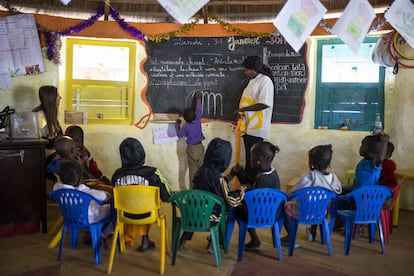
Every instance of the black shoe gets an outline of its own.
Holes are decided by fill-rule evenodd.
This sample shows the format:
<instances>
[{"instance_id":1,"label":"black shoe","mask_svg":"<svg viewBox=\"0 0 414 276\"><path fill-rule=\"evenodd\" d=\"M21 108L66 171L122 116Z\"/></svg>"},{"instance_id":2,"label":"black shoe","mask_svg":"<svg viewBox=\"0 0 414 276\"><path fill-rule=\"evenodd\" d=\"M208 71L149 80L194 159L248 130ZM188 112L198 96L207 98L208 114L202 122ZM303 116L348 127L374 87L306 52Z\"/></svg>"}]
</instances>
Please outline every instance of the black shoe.
<instances>
[{"instance_id":1,"label":"black shoe","mask_svg":"<svg viewBox=\"0 0 414 276\"><path fill-rule=\"evenodd\" d=\"M245 245L245 251L262 251L260 242L258 243L253 243L252 241L246 244Z\"/></svg>"},{"instance_id":2,"label":"black shoe","mask_svg":"<svg viewBox=\"0 0 414 276\"><path fill-rule=\"evenodd\" d=\"M151 241L149 241L149 243L144 246L143 244L140 245L137 250L142 253L155 248L155 243Z\"/></svg>"}]
</instances>

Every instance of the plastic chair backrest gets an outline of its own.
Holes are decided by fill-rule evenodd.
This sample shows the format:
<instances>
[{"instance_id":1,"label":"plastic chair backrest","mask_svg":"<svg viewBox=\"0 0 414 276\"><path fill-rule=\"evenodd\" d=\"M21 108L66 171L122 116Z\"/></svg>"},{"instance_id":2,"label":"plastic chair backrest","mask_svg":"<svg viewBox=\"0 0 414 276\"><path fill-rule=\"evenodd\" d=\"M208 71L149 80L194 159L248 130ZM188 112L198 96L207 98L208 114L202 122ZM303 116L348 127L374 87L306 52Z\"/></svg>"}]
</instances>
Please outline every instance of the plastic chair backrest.
<instances>
[{"instance_id":1,"label":"plastic chair backrest","mask_svg":"<svg viewBox=\"0 0 414 276\"><path fill-rule=\"evenodd\" d=\"M384 207L384 209L391 211L394 207L396 201L399 195L402 183L404 179L404 177L400 179L397 184L392 190L393 194L391 201L388 206Z\"/></svg>"},{"instance_id":2,"label":"plastic chair backrest","mask_svg":"<svg viewBox=\"0 0 414 276\"><path fill-rule=\"evenodd\" d=\"M114 187L113 191L114 199L114 208L117 209L117 220L121 221L128 224L149 224L156 223L158 218L158 214L160 207L160 192L159 187L138 185L130 185L126 186L122 186Z\"/></svg>"},{"instance_id":3,"label":"plastic chair backrest","mask_svg":"<svg viewBox=\"0 0 414 276\"><path fill-rule=\"evenodd\" d=\"M95 201L99 204L103 204L90 195L81 191L74 189L61 189L53 191L49 196L58 203L64 220L64 224L69 227L82 228L86 228L90 224L88 220L88 209L91 201Z\"/></svg>"},{"instance_id":4,"label":"plastic chair backrest","mask_svg":"<svg viewBox=\"0 0 414 276\"><path fill-rule=\"evenodd\" d=\"M181 224L182 230L192 232L206 232L211 230L211 223L210 216L213 212L213 208L221 208L222 219L224 219L225 211L225 204L223 199L212 193L201 190L188 190L184 191L181 191L172 195L170 199L171 203L177 205L181 214ZM177 215L173 213L173 217ZM173 210L174 213L175 208Z\"/></svg>"},{"instance_id":5,"label":"plastic chair backrest","mask_svg":"<svg viewBox=\"0 0 414 276\"><path fill-rule=\"evenodd\" d=\"M262 228L271 227L275 224L280 206L287 200L287 195L283 192L277 189L267 188L259 188L261 189L256 189L246 192L244 199L245 202L248 207L248 223L249 227L258 228Z\"/></svg>"},{"instance_id":6,"label":"plastic chair backrest","mask_svg":"<svg viewBox=\"0 0 414 276\"><path fill-rule=\"evenodd\" d=\"M380 185L370 185L368 186L363 186L354 190L348 194L349 197L353 197L355 201L356 209L355 215L355 219L354 223L375 223L379 220L380 212L386 199L392 195L392 191L387 187Z\"/></svg>"},{"instance_id":7,"label":"plastic chair backrest","mask_svg":"<svg viewBox=\"0 0 414 276\"><path fill-rule=\"evenodd\" d=\"M326 219L328 206L331 201L335 199L337 195L333 192L321 187L314 186L300 189L293 192L288 196L288 200L296 200L298 205L299 213L298 221L302 224L321 224Z\"/></svg>"}]
</instances>

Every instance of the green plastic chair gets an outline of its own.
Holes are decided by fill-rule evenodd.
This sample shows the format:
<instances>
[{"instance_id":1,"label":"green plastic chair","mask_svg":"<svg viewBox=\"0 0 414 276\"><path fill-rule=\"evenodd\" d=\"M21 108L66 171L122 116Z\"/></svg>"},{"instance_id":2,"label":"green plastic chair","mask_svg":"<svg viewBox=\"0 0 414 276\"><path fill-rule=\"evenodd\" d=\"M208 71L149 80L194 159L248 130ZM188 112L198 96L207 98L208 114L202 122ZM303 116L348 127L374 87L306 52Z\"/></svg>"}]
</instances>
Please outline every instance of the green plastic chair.
<instances>
[{"instance_id":1,"label":"green plastic chair","mask_svg":"<svg viewBox=\"0 0 414 276\"><path fill-rule=\"evenodd\" d=\"M224 244L224 252L228 253L228 247L226 243L226 206L223 199L212 193L201 190L189 190L176 193L171 196L169 200L172 204L172 265L175 265L176 257L178 249L180 236L182 231L191 232L211 232L211 240L214 252L217 267L221 267L221 259L219 243L219 236L220 234ZM214 209L219 209L221 215L220 220L216 223L212 223L210 217L213 213ZM177 207L180 210L178 215Z\"/></svg>"}]
</instances>

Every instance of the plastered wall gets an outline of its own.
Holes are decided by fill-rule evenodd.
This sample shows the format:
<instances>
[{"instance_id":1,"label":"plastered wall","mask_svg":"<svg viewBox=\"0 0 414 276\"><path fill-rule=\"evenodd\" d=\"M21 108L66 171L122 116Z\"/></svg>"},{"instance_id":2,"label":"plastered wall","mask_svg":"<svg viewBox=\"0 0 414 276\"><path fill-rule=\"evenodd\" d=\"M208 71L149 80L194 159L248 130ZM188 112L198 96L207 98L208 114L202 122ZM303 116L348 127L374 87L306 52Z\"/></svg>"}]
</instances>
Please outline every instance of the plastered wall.
<instances>
[{"instance_id":1,"label":"plastered wall","mask_svg":"<svg viewBox=\"0 0 414 276\"><path fill-rule=\"evenodd\" d=\"M272 124L272 142L280 147L281 151L276 157L273 164L280 176L283 186L292 179L299 176L308 170L307 151L315 145L329 143L333 145L334 153L331 170L337 173L339 178L343 179L346 170L353 168L360 158L358 153L360 142L370 132L330 130L318 130L313 128L314 122L315 87L315 54L316 44L314 38L309 38L308 44L309 84L305 94L306 104L303 115L303 121L299 124ZM185 141L156 145L152 142L152 127L160 127L159 123L150 122L143 130L131 125L83 125L85 132L85 143L92 153L98 164L107 176L111 177L114 170L120 166L118 146L125 137L135 137L142 142L147 152L147 164L158 167L162 172L169 182L173 190L180 190L189 187L186 166ZM412 107L414 102L413 88L414 84L414 71L409 69L400 69L397 75L393 75L391 69L387 69L386 80L384 125L396 147L394 158L400 168L414 167L414 146L412 139L414 132L413 122L414 112ZM39 104L38 97L38 88L43 85L57 85L63 98L59 116L60 122L64 122L63 118L65 97L64 66L57 65L45 58L46 72L39 75L14 77L12 90L0 91L0 109L8 105L19 111L29 111ZM236 139L234 125L230 123L218 122L208 122L203 124L203 130L206 137L205 147L214 136L229 140L235 149ZM103 22L80 34L78 36L121 37L132 39L111 21L110 28ZM141 98L141 92L145 83L145 75L138 70L134 113L137 120L148 111ZM201 26L192 31L189 35L229 35L219 26ZM36 20L55 30L69 27L74 25L76 21L57 19L52 24L48 18L41 17ZM163 32L181 27L173 24L147 24L139 27L144 31L155 33L157 28L163 28ZM245 24L240 26L256 31L271 32L274 27L270 24ZM140 59L145 54L141 45L142 50L138 54ZM240 154L243 163L244 151ZM64 47L61 52L64 60Z\"/></svg>"}]
</instances>

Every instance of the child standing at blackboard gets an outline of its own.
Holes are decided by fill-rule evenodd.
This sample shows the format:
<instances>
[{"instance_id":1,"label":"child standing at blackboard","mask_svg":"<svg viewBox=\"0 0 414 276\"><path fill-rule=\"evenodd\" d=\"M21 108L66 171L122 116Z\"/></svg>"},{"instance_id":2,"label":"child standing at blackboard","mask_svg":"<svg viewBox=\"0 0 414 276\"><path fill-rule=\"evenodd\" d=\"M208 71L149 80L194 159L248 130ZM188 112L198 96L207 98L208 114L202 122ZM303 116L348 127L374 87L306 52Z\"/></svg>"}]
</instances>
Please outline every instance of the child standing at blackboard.
<instances>
[{"instance_id":1,"label":"child standing at blackboard","mask_svg":"<svg viewBox=\"0 0 414 276\"><path fill-rule=\"evenodd\" d=\"M189 171L190 185L192 185L193 176L196 172L201 166L203 162L204 154L204 146L201 141L205 139L203 134L201 125L202 107L201 98L202 94L200 91L196 91L193 96L192 107L184 109L183 117L186 122L181 128L181 120L179 119L176 120L176 129L178 138L186 137L187 149L187 156Z\"/></svg>"}]
</instances>

